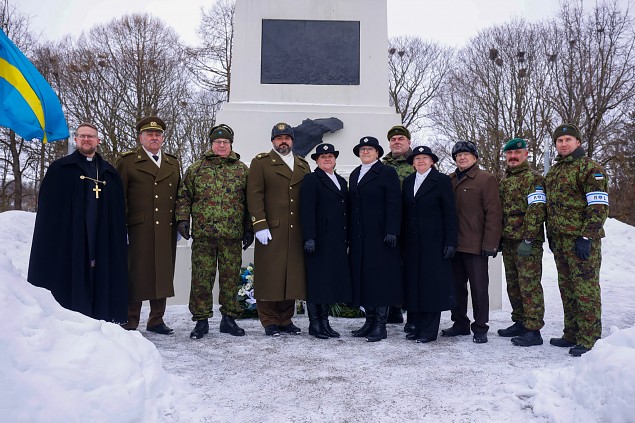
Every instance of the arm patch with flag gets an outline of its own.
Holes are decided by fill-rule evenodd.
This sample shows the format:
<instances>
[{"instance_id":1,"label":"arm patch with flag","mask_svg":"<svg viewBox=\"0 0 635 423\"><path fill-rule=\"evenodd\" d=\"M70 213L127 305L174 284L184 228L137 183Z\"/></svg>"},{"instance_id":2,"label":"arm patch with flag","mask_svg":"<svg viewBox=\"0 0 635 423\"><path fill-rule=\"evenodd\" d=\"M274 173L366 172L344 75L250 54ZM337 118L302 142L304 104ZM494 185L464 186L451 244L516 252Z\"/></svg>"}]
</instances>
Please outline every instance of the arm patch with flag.
<instances>
[{"instance_id":1,"label":"arm patch with flag","mask_svg":"<svg viewBox=\"0 0 635 423\"><path fill-rule=\"evenodd\" d=\"M49 84L33 65L7 36L4 32L0 31L0 125L12 129L21 137L27 140L37 138L45 142L55 141L69 138L68 126L58 97Z\"/></svg>"}]
</instances>

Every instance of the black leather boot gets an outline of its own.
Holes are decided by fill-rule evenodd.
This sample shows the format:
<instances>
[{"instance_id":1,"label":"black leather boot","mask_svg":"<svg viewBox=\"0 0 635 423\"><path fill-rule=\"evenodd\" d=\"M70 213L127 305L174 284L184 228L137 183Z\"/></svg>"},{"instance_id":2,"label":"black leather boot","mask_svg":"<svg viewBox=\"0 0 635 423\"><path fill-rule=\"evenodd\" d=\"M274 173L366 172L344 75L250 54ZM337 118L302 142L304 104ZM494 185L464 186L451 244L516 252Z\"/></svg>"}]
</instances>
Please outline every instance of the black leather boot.
<instances>
[{"instance_id":1,"label":"black leather boot","mask_svg":"<svg viewBox=\"0 0 635 423\"><path fill-rule=\"evenodd\" d=\"M528 330L523 334L512 338L511 341L514 345L527 347L530 346L543 345L543 340L541 336L540 330Z\"/></svg>"},{"instance_id":2,"label":"black leather boot","mask_svg":"<svg viewBox=\"0 0 635 423\"><path fill-rule=\"evenodd\" d=\"M403 314L403 312L401 306L391 306L390 305L387 319L387 323L404 323Z\"/></svg>"},{"instance_id":3,"label":"black leather boot","mask_svg":"<svg viewBox=\"0 0 635 423\"><path fill-rule=\"evenodd\" d=\"M373 328L375 324L375 309L370 307L365 307L366 320L363 326L358 329L351 332L353 337L363 337L367 335Z\"/></svg>"},{"instance_id":4,"label":"black leather boot","mask_svg":"<svg viewBox=\"0 0 635 423\"><path fill-rule=\"evenodd\" d=\"M322 325L325 330L326 334L330 337L339 338L340 334L331 328L329 321L329 304L322 304L318 307L320 307L320 313Z\"/></svg>"},{"instance_id":5,"label":"black leather boot","mask_svg":"<svg viewBox=\"0 0 635 423\"><path fill-rule=\"evenodd\" d=\"M233 336L245 336L245 331L237 325L234 318L230 316L223 315L221 321L219 329L221 333L227 333Z\"/></svg>"},{"instance_id":6,"label":"black leather boot","mask_svg":"<svg viewBox=\"0 0 635 423\"><path fill-rule=\"evenodd\" d=\"M321 319L321 305L307 302L307 311L309 319L309 334L319 339L327 339L330 337L326 332Z\"/></svg>"},{"instance_id":7,"label":"black leather boot","mask_svg":"<svg viewBox=\"0 0 635 423\"><path fill-rule=\"evenodd\" d=\"M524 327L522 322L514 322L512 325L504 329L499 329L497 332L499 336L504 337L515 337L524 335L528 331Z\"/></svg>"},{"instance_id":8,"label":"black leather boot","mask_svg":"<svg viewBox=\"0 0 635 423\"><path fill-rule=\"evenodd\" d=\"M376 319L375 320L375 324L371 332L366 337L367 342L377 342L387 338L386 324L388 312L388 306L380 306L375 308Z\"/></svg>"},{"instance_id":9,"label":"black leather boot","mask_svg":"<svg viewBox=\"0 0 635 423\"><path fill-rule=\"evenodd\" d=\"M404 326L404 332L410 334L415 332L415 326L414 319L411 318L411 312L406 312L406 322Z\"/></svg>"},{"instance_id":10,"label":"black leather boot","mask_svg":"<svg viewBox=\"0 0 635 423\"><path fill-rule=\"evenodd\" d=\"M203 319L205 320L200 320L196 321L196 323L195 328L191 331L190 338L195 339L200 339L206 334L209 332L209 326L208 319Z\"/></svg>"}]
</instances>

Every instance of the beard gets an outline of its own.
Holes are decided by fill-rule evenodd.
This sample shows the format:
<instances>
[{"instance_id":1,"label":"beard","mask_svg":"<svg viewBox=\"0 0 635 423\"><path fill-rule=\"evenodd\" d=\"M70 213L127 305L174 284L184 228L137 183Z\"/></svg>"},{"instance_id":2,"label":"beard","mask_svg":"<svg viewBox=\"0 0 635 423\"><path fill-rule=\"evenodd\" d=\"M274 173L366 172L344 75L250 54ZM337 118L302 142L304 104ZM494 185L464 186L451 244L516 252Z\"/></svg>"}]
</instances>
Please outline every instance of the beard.
<instances>
[{"instance_id":1,"label":"beard","mask_svg":"<svg viewBox=\"0 0 635 423\"><path fill-rule=\"evenodd\" d=\"M87 156L91 156L95 154L96 152L96 146L93 146L89 144L81 144L77 146L77 148L82 155Z\"/></svg>"},{"instance_id":2,"label":"beard","mask_svg":"<svg viewBox=\"0 0 635 423\"><path fill-rule=\"evenodd\" d=\"M276 151L282 155L287 155L291 152L291 148L288 144L284 143L282 143L276 147L274 147L275 151Z\"/></svg>"}]
</instances>

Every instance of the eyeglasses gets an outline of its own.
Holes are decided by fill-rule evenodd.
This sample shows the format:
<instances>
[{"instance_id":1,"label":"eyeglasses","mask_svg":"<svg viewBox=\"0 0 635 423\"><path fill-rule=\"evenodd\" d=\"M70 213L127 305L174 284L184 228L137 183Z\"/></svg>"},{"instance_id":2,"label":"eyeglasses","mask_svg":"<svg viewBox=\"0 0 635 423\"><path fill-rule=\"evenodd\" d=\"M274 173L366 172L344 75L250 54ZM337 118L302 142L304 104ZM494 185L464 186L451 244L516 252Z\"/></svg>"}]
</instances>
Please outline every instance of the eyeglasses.
<instances>
[{"instance_id":1,"label":"eyeglasses","mask_svg":"<svg viewBox=\"0 0 635 423\"><path fill-rule=\"evenodd\" d=\"M228 140L220 140L218 139L213 141L213 144L218 145L227 145L232 143Z\"/></svg>"},{"instance_id":2,"label":"eyeglasses","mask_svg":"<svg viewBox=\"0 0 635 423\"><path fill-rule=\"evenodd\" d=\"M97 139L97 135L85 134L76 134L76 137L80 139L84 139L91 140Z\"/></svg>"},{"instance_id":3,"label":"eyeglasses","mask_svg":"<svg viewBox=\"0 0 635 423\"><path fill-rule=\"evenodd\" d=\"M375 148L373 147L362 147L358 150L361 152L370 152L375 150Z\"/></svg>"}]
</instances>

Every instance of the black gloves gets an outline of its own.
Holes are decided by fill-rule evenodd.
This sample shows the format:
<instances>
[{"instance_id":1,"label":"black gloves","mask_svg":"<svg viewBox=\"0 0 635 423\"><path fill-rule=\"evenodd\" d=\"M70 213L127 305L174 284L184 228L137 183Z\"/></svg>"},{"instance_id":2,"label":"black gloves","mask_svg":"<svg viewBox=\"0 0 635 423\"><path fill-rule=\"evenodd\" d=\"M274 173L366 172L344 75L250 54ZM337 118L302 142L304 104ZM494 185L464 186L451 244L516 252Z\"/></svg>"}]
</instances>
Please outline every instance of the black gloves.
<instances>
[{"instance_id":1,"label":"black gloves","mask_svg":"<svg viewBox=\"0 0 635 423\"><path fill-rule=\"evenodd\" d=\"M587 260L590 256L591 244L591 239L579 236L575 242L575 252L578 257L583 260Z\"/></svg>"},{"instance_id":2,"label":"black gloves","mask_svg":"<svg viewBox=\"0 0 635 423\"><path fill-rule=\"evenodd\" d=\"M384 243L389 247L393 248L396 246L397 242L397 236L395 235L390 234L386 234L384 239Z\"/></svg>"},{"instance_id":3,"label":"black gloves","mask_svg":"<svg viewBox=\"0 0 635 423\"><path fill-rule=\"evenodd\" d=\"M243 250L246 250L254 241L254 232L250 231L247 231L243 233L242 242L242 246Z\"/></svg>"},{"instance_id":4,"label":"black gloves","mask_svg":"<svg viewBox=\"0 0 635 423\"><path fill-rule=\"evenodd\" d=\"M446 259L448 259L453 258L456 252L456 247L452 246L445 246L443 255L444 254L443 258Z\"/></svg>"},{"instance_id":5,"label":"black gloves","mask_svg":"<svg viewBox=\"0 0 635 423\"><path fill-rule=\"evenodd\" d=\"M497 256L498 252L497 250L484 250L484 248L481 252L481 256L486 259L489 255L490 256L493 258L495 258Z\"/></svg>"},{"instance_id":6,"label":"black gloves","mask_svg":"<svg viewBox=\"0 0 635 423\"><path fill-rule=\"evenodd\" d=\"M190 231L189 222L187 221L178 221L177 226L177 230L178 232L184 239L189 240L190 238Z\"/></svg>"},{"instance_id":7,"label":"black gloves","mask_svg":"<svg viewBox=\"0 0 635 423\"><path fill-rule=\"evenodd\" d=\"M517 255L523 257L527 257L531 255L532 249L532 241L526 240L522 240L518 246L517 251Z\"/></svg>"},{"instance_id":8,"label":"black gloves","mask_svg":"<svg viewBox=\"0 0 635 423\"><path fill-rule=\"evenodd\" d=\"M307 254L311 254L315 253L316 250L315 245L315 240L313 239L307 239L304 244L304 250Z\"/></svg>"}]
</instances>

